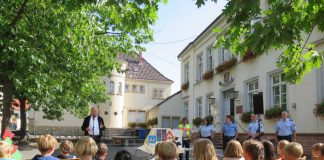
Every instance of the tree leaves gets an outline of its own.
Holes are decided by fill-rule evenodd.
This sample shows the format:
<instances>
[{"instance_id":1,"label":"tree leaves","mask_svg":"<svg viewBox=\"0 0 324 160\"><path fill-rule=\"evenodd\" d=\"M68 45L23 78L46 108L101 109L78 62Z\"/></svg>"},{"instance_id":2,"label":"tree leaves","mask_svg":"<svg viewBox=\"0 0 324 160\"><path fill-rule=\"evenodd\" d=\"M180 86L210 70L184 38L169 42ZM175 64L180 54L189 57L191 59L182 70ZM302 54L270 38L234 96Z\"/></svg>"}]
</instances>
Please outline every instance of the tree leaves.
<instances>
[{"instance_id":1,"label":"tree leaves","mask_svg":"<svg viewBox=\"0 0 324 160\"><path fill-rule=\"evenodd\" d=\"M289 82L294 83L300 82L304 75L308 72L317 67L320 67L323 59L323 53L315 50L314 46L311 47L307 45L313 43L308 40L313 32L318 32L323 33L324 29L324 22L321 16L324 15L324 0L312 0L308 1L300 0L289 1L275 0L267 0L268 4L264 5L265 2L258 0L230 0L226 5L223 14L227 19L228 28L224 29L221 36L217 40L216 46L223 46L228 49L231 49L233 53L242 55L246 53L247 50L251 50L255 53L260 54L265 54L271 49L283 50L283 52L279 59L278 67L283 68ZM204 0L197 0L197 6L199 7L204 4ZM216 31L219 32L218 28Z\"/></svg>"},{"instance_id":2,"label":"tree leaves","mask_svg":"<svg viewBox=\"0 0 324 160\"><path fill-rule=\"evenodd\" d=\"M109 76L113 69L119 69L120 65L116 59L118 54L123 53L130 54L143 50L141 44L151 41L153 37L151 27L157 19L157 10L159 1L145 1L141 0L129 1L110 0L108 1L91 1L87 0L77 1L73 0L65 1L56 1L28 0L21 14L17 15L17 10L26 2L22 0L12 1L2 0L0 7L0 16L1 24L0 33L1 37L0 42L0 66L6 66L10 63L14 64L12 68L4 67L0 67L0 77L7 76L14 82L14 91L16 96L21 95L28 98L33 108L43 110L45 114L44 118L53 119L60 119L63 114L67 111L79 116L83 116L88 113L89 104L102 102L107 99L106 88L103 84L100 78L104 76ZM13 18L18 16L17 23L12 25Z\"/></svg>"}]
</instances>

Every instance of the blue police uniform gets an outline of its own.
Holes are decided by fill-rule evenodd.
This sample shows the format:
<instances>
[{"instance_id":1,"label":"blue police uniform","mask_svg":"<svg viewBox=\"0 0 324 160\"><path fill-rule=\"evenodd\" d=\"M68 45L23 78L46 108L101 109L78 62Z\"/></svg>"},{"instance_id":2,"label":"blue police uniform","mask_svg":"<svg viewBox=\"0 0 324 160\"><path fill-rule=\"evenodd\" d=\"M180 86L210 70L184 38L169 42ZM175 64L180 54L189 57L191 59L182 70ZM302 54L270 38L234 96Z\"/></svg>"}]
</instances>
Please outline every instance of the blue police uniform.
<instances>
[{"instance_id":1,"label":"blue police uniform","mask_svg":"<svg viewBox=\"0 0 324 160\"><path fill-rule=\"evenodd\" d=\"M255 136L257 133L258 132L260 133L258 134L263 133L264 133L264 129L262 123L257 121L255 122L250 122L248 125L247 132L248 130L249 135ZM258 138L256 139L260 140L261 137L259 136L255 138ZM251 138L250 136L249 138Z\"/></svg>"},{"instance_id":2,"label":"blue police uniform","mask_svg":"<svg viewBox=\"0 0 324 160\"><path fill-rule=\"evenodd\" d=\"M224 124L222 129L223 135L223 150L225 150L228 142L233 139L234 139L238 131L237 129L237 125L235 123L229 122L231 123L226 123Z\"/></svg>"},{"instance_id":3,"label":"blue police uniform","mask_svg":"<svg viewBox=\"0 0 324 160\"><path fill-rule=\"evenodd\" d=\"M294 121L290 119L287 118L286 120L281 119L281 120L277 122L275 130L277 133L278 141L283 140L289 140L287 141L292 142L292 136L296 131L296 125Z\"/></svg>"},{"instance_id":4,"label":"blue police uniform","mask_svg":"<svg viewBox=\"0 0 324 160\"><path fill-rule=\"evenodd\" d=\"M207 138L211 140L211 138L212 134L217 130L211 125L201 125L199 129L201 138Z\"/></svg>"}]
</instances>

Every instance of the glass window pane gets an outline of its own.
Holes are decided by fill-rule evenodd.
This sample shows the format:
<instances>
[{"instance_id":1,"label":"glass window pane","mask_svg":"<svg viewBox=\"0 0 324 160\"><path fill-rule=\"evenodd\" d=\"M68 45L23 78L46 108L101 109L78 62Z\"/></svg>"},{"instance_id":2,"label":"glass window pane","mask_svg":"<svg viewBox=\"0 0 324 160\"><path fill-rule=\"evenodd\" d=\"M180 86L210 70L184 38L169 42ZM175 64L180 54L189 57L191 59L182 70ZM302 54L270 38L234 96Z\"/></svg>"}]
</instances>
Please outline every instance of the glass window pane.
<instances>
[{"instance_id":1,"label":"glass window pane","mask_svg":"<svg viewBox=\"0 0 324 160\"><path fill-rule=\"evenodd\" d=\"M286 105L286 103L282 103L281 106L281 107L286 108L287 103Z\"/></svg>"},{"instance_id":2,"label":"glass window pane","mask_svg":"<svg viewBox=\"0 0 324 160\"><path fill-rule=\"evenodd\" d=\"M273 86L273 92L275 96L280 95L280 93L279 86L275 86L274 88Z\"/></svg>"},{"instance_id":3,"label":"glass window pane","mask_svg":"<svg viewBox=\"0 0 324 160\"><path fill-rule=\"evenodd\" d=\"M179 122L179 118L177 117L172 117L172 124L171 128L174 129L178 128Z\"/></svg>"},{"instance_id":4,"label":"glass window pane","mask_svg":"<svg viewBox=\"0 0 324 160\"><path fill-rule=\"evenodd\" d=\"M285 82L286 81L285 78L285 74L281 74L281 82Z\"/></svg>"},{"instance_id":5,"label":"glass window pane","mask_svg":"<svg viewBox=\"0 0 324 160\"><path fill-rule=\"evenodd\" d=\"M273 78L273 84L275 84L279 83L279 75L274 75Z\"/></svg>"},{"instance_id":6,"label":"glass window pane","mask_svg":"<svg viewBox=\"0 0 324 160\"><path fill-rule=\"evenodd\" d=\"M162 128L170 128L170 118L168 117L162 117Z\"/></svg>"},{"instance_id":7,"label":"glass window pane","mask_svg":"<svg viewBox=\"0 0 324 160\"><path fill-rule=\"evenodd\" d=\"M275 96L274 99L274 103L275 105L280 103L280 97L279 96Z\"/></svg>"},{"instance_id":8,"label":"glass window pane","mask_svg":"<svg viewBox=\"0 0 324 160\"><path fill-rule=\"evenodd\" d=\"M282 85L281 86L281 91L282 95L284 93L286 93L286 85L284 84Z\"/></svg>"},{"instance_id":9,"label":"glass window pane","mask_svg":"<svg viewBox=\"0 0 324 160\"><path fill-rule=\"evenodd\" d=\"M258 85L259 87L258 81L255 81L255 90L258 89Z\"/></svg>"},{"instance_id":10,"label":"glass window pane","mask_svg":"<svg viewBox=\"0 0 324 160\"><path fill-rule=\"evenodd\" d=\"M281 103L286 103L287 98L286 94L282 94L281 97Z\"/></svg>"},{"instance_id":11,"label":"glass window pane","mask_svg":"<svg viewBox=\"0 0 324 160\"><path fill-rule=\"evenodd\" d=\"M249 85L249 91L253 91L254 89L254 85L255 84L251 83Z\"/></svg>"}]
</instances>

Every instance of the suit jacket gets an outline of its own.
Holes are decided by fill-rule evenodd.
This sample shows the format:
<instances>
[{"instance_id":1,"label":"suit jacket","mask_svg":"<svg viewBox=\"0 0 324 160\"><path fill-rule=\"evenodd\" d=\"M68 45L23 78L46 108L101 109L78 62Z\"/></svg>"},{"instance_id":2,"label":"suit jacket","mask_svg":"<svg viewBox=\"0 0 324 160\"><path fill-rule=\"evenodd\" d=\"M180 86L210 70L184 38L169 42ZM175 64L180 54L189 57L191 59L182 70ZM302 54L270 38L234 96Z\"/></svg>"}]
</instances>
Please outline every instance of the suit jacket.
<instances>
[{"instance_id":1,"label":"suit jacket","mask_svg":"<svg viewBox=\"0 0 324 160\"><path fill-rule=\"evenodd\" d=\"M90 127L89 126L89 124L91 116L87 116L84 120L81 128L85 133L85 135L89 135L88 131L86 131L86 128ZM105 130L105 127L103 119L98 114L99 128L101 123L102 124L103 124L104 127L99 129L100 131L99 137L103 136L102 135L102 131Z\"/></svg>"}]
</instances>

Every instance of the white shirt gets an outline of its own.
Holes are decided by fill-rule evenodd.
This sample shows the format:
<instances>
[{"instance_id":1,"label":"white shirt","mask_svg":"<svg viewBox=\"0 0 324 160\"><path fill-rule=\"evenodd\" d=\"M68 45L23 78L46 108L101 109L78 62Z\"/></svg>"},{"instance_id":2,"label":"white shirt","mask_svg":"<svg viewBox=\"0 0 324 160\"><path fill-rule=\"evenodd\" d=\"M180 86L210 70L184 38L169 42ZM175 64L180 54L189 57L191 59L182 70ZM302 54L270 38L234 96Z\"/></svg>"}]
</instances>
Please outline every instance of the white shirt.
<instances>
[{"instance_id":1,"label":"white shirt","mask_svg":"<svg viewBox=\"0 0 324 160\"><path fill-rule=\"evenodd\" d=\"M100 130L99 125L98 116L94 117L92 116L90 117L89 126L90 129L89 133L90 135L94 135L96 136L100 135Z\"/></svg>"}]
</instances>

